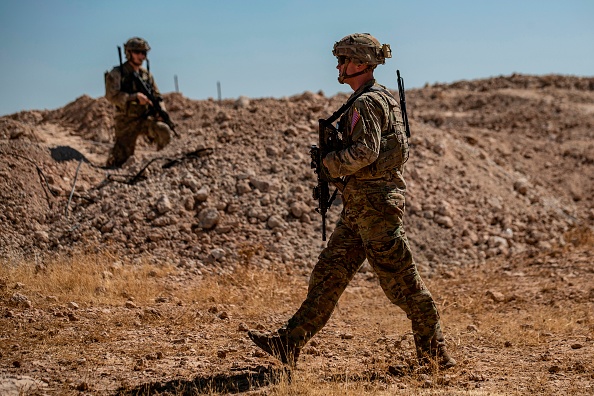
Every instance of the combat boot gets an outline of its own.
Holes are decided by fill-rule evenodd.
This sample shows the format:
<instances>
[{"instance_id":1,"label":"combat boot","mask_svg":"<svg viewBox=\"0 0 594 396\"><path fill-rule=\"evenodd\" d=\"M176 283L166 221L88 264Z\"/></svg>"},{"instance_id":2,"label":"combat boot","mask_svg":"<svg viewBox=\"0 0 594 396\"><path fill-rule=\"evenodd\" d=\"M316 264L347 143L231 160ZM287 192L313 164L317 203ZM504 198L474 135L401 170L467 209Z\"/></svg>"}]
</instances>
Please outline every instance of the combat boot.
<instances>
[{"instance_id":1,"label":"combat boot","mask_svg":"<svg viewBox=\"0 0 594 396\"><path fill-rule=\"evenodd\" d=\"M431 339L431 356L436 359L440 369L448 369L453 367L457 364L456 360L451 357L447 351L445 344L445 340L441 334L437 335Z\"/></svg>"},{"instance_id":2,"label":"combat boot","mask_svg":"<svg viewBox=\"0 0 594 396\"><path fill-rule=\"evenodd\" d=\"M428 341L419 337L415 337L415 341L418 360L421 366L430 367L435 362L438 368L443 370L454 367L457 363L449 354L445 345L445 339L439 330L432 338Z\"/></svg>"},{"instance_id":3,"label":"combat boot","mask_svg":"<svg viewBox=\"0 0 594 396\"><path fill-rule=\"evenodd\" d=\"M290 365L291 367L295 367L301 350L286 334L265 333L251 330L248 333L249 338L260 348L269 354L280 360L282 363Z\"/></svg>"}]
</instances>

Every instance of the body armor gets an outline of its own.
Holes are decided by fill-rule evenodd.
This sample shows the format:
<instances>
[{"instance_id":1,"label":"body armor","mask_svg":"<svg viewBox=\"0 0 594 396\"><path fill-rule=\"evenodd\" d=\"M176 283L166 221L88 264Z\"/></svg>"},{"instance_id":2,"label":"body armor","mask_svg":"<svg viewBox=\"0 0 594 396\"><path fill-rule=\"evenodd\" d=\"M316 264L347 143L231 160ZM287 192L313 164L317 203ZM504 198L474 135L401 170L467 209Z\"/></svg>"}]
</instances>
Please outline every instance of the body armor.
<instances>
[{"instance_id":1,"label":"body armor","mask_svg":"<svg viewBox=\"0 0 594 396\"><path fill-rule=\"evenodd\" d=\"M409 150L409 146L398 102L387 89L376 86L372 86L364 95L368 95L373 100L388 113L388 124L386 129L382 131L381 136L379 156L373 163L357 171L353 176L359 179L379 179L384 177L389 171L394 170L402 171L402 167L408 158ZM339 122L339 131L345 139L343 146L348 146L352 143L351 138L351 131L347 129L349 126L350 112L346 112L341 118Z\"/></svg>"}]
</instances>

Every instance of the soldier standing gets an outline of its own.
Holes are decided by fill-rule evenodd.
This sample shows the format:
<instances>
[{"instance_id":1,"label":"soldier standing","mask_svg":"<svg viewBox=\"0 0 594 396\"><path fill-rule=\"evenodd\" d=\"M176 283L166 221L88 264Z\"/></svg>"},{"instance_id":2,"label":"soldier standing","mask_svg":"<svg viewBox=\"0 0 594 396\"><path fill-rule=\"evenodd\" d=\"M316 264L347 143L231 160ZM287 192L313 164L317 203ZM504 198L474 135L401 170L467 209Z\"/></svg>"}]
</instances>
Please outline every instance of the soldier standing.
<instances>
[{"instance_id":1,"label":"soldier standing","mask_svg":"<svg viewBox=\"0 0 594 396\"><path fill-rule=\"evenodd\" d=\"M336 183L342 193L343 209L339 220L310 277L307 297L301 306L282 328L273 333L251 331L247 334L257 346L287 364L294 366L303 347L328 321L343 291L366 259L378 276L381 287L390 301L403 309L411 321L417 355L421 365L427 365L433 358L441 368L451 368L457 363L447 352L440 324L440 317L432 296L419 275L403 226L406 184L403 177L404 163L408 157L408 144L399 103L386 88L376 83L373 73L376 66L392 56L390 47L367 33L349 35L334 44L333 54L338 59L339 82L348 84L354 92L350 99L351 106L341 116L338 126L343 142L342 149L330 152L322 161L329 175L343 182Z\"/></svg>"},{"instance_id":2,"label":"soldier standing","mask_svg":"<svg viewBox=\"0 0 594 396\"><path fill-rule=\"evenodd\" d=\"M142 93L137 81L132 77L135 72L151 91L155 97L161 100L161 96L152 76L147 69L142 67L150 47L144 39L137 37L133 37L126 42L124 46L126 62L105 73L105 84L106 92L105 96L116 108L114 121L115 127L115 143L109 155L106 166L120 168L134 152L137 138L144 134L149 142L156 144L158 150L164 148L170 141L172 131L169 126L157 117L149 116L152 104L148 97Z\"/></svg>"}]
</instances>

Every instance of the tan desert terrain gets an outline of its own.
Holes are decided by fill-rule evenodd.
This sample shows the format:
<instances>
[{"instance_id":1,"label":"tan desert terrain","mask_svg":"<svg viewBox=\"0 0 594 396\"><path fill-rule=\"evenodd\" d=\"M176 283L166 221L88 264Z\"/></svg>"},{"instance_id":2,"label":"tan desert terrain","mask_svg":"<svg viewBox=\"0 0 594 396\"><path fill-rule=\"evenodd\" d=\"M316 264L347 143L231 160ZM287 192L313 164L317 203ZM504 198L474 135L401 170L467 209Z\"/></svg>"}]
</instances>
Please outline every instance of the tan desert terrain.
<instances>
[{"instance_id":1,"label":"tan desert terrain","mask_svg":"<svg viewBox=\"0 0 594 396\"><path fill-rule=\"evenodd\" d=\"M450 351L459 364L449 371L392 373L389 365L413 362L413 341L408 320L382 293L373 271L365 264L343 296L329 323L308 345L296 370L290 372L255 348L245 334L249 328L276 329L297 309L306 293L309 274L322 247L320 217L310 193L317 179L310 167L309 147L317 142L317 119L327 117L348 98L344 93L332 97L310 92L279 99L193 100L176 93L165 95L165 102L181 136L159 153L140 140L135 156L120 170L102 169L112 141L112 107L105 99L82 96L58 110L25 111L0 118L0 395L229 394L272 395L594 395L594 77L516 75L432 85L406 91L412 134L410 159L406 166L408 189L405 224L420 271L438 303ZM329 231L340 213L340 199L329 213Z\"/></svg>"}]
</instances>

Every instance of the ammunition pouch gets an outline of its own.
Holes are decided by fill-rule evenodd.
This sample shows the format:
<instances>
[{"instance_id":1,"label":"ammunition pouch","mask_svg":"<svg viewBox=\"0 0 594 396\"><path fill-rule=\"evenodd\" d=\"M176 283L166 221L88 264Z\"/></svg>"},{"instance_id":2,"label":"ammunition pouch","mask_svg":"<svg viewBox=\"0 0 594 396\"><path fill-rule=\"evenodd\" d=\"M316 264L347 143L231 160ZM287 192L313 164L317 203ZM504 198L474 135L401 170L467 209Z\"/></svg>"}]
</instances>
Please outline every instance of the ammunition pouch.
<instances>
[{"instance_id":1,"label":"ammunition pouch","mask_svg":"<svg viewBox=\"0 0 594 396\"><path fill-rule=\"evenodd\" d=\"M388 134L381 137L380 148L380 153L375 162L355 173L356 179L377 179L383 177L392 170L396 169L401 171L404 164L408 158L408 153L409 149L407 139L403 131Z\"/></svg>"},{"instance_id":2,"label":"ammunition pouch","mask_svg":"<svg viewBox=\"0 0 594 396\"><path fill-rule=\"evenodd\" d=\"M141 105L137 102L135 101L131 101L126 103L126 107L123 111L123 114L127 116L128 117L132 117L137 118L145 116L147 114L149 107L148 105Z\"/></svg>"}]
</instances>

